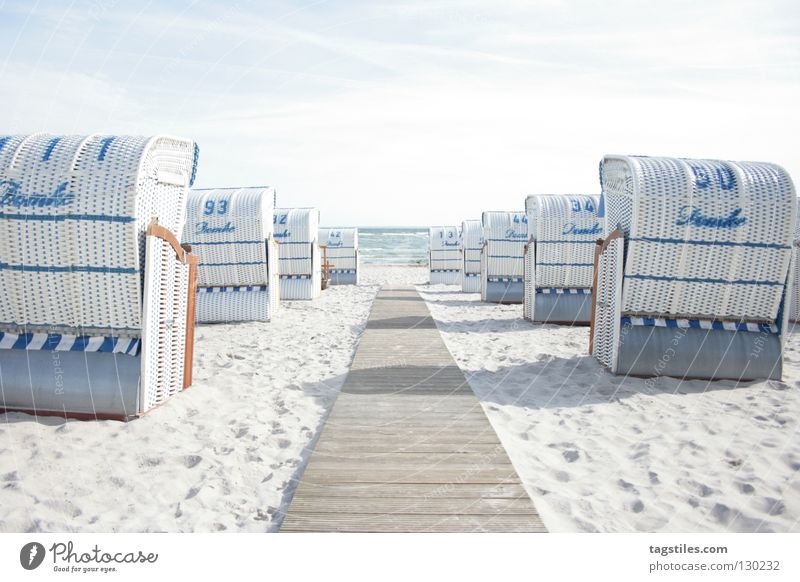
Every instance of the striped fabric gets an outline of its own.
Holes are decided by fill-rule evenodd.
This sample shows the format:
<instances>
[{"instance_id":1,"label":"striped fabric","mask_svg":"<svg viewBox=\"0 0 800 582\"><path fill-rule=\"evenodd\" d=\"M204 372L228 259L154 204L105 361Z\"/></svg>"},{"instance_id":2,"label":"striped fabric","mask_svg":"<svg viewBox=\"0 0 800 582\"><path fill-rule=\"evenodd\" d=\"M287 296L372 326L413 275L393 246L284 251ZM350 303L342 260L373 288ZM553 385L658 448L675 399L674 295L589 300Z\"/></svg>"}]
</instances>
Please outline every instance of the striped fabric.
<instances>
[{"instance_id":1,"label":"striped fabric","mask_svg":"<svg viewBox=\"0 0 800 582\"><path fill-rule=\"evenodd\" d=\"M487 281L492 282L522 282L524 278L520 277L488 277Z\"/></svg>"},{"instance_id":2,"label":"striped fabric","mask_svg":"<svg viewBox=\"0 0 800 582\"><path fill-rule=\"evenodd\" d=\"M128 355L137 355L140 347L140 340L136 338L125 338L109 336L100 336L76 335L52 333L26 333L20 334L4 332L0 332L0 349L12 349L58 351L120 353Z\"/></svg>"},{"instance_id":3,"label":"striped fabric","mask_svg":"<svg viewBox=\"0 0 800 582\"><path fill-rule=\"evenodd\" d=\"M331 274L356 274L357 271L354 269L332 269L330 270Z\"/></svg>"},{"instance_id":4,"label":"striped fabric","mask_svg":"<svg viewBox=\"0 0 800 582\"><path fill-rule=\"evenodd\" d=\"M198 288L197 293L210 293L235 292L268 291L268 285L262 285L260 286L232 286L210 287L206 287Z\"/></svg>"},{"instance_id":5,"label":"striped fabric","mask_svg":"<svg viewBox=\"0 0 800 582\"><path fill-rule=\"evenodd\" d=\"M310 275L280 275L281 280L305 280L310 279L313 277Z\"/></svg>"},{"instance_id":6,"label":"striped fabric","mask_svg":"<svg viewBox=\"0 0 800 582\"><path fill-rule=\"evenodd\" d=\"M675 328L735 331L748 332L756 332L777 334L779 331L777 325L751 322L742 322L711 320L691 319L677 319L642 317L626 317L621 317L621 326L630 326L666 327Z\"/></svg>"},{"instance_id":7,"label":"striped fabric","mask_svg":"<svg viewBox=\"0 0 800 582\"><path fill-rule=\"evenodd\" d=\"M535 293L544 294L563 294L590 295L592 292L591 288L537 288Z\"/></svg>"}]
</instances>

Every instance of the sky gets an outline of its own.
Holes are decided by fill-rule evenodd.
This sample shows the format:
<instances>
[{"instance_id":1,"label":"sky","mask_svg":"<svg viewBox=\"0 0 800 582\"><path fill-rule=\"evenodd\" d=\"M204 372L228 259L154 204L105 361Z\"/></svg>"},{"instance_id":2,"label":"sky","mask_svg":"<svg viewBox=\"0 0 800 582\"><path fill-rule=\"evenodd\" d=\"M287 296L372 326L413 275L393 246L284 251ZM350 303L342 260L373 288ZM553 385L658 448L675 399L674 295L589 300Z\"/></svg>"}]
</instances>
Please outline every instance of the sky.
<instances>
[{"instance_id":1,"label":"sky","mask_svg":"<svg viewBox=\"0 0 800 582\"><path fill-rule=\"evenodd\" d=\"M171 134L193 138L201 147L196 187L275 185L280 206L319 207L324 226L390 226L455 224L489 210L523 210L525 196L538 193L599 193L598 165L604 154L632 154L768 161L782 165L800 180L800 3L795 0L615 1L500 0L314 1L72 1L0 0L0 133Z\"/></svg>"}]
</instances>

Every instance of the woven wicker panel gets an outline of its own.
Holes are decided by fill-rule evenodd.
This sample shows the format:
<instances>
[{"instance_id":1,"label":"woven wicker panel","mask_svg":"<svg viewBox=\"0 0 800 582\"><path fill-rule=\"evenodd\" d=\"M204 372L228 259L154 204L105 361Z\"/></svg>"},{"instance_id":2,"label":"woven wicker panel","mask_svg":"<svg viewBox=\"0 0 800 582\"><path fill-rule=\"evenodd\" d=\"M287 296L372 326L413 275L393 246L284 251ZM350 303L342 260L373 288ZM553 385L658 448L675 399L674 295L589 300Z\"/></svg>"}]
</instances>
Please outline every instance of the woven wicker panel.
<instances>
[{"instance_id":1,"label":"woven wicker panel","mask_svg":"<svg viewBox=\"0 0 800 582\"><path fill-rule=\"evenodd\" d=\"M598 263L596 308L593 331L593 355L603 364L615 372L620 329L620 306L622 279L622 263L624 244L623 238L618 238L610 242L608 246L600 256Z\"/></svg>"},{"instance_id":2,"label":"woven wicker panel","mask_svg":"<svg viewBox=\"0 0 800 582\"><path fill-rule=\"evenodd\" d=\"M433 227L429 229L429 257L430 271L460 271L462 262L461 247L461 243L459 229L455 226L446 226L444 227ZM447 277L447 281L452 280Z\"/></svg>"},{"instance_id":3,"label":"woven wicker panel","mask_svg":"<svg viewBox=\"0 0 800 582\"><path fill-rule=\"evenodd\" d=\"M464 260L463 265L463 272L469 274L480 274L480 255L484 241L482 224L480 220L466 220L462 222L461 234L462 254Z\"/></svg>"},{"instance_id":4,"label":"woven wicker panel","mask_svg":"<svg viewBox=\"0 0 800 582\"><path fill-rule=\"evenodd\" d=\"M482 223L486 247L486 270L482 272L482 277L505 277L522 278L524 274L524 262L523 258L524 248L528 240L528 227L526 214L521 212L496 212L484 212L482 216Z\"/></svg>"},{"instance_id":5,"label":"woven wicker panel","mask_svg":"<svg viewBox=\"0 0 800 582\"><path fill-rule=\"evenodd\" d=\"M187 184L195 168L195 147L192 141L166 137L84 136L56 136L40 134L24 137L0 138L0 265L0 293L10 299L0 306L0 321L5 329L92 329L95 333L140 334L144 253L144 231L154 216L168 229L182 228Z\"/></svg>"},{"instance_id":6,"label":"woven wicker panel","mask_svg":"<svg viewBox=\"0 0 800 582\"><path fill-rule=\"evenodd\" d=\"M223 288L224 291L212 287L200 289L197 295L197 322L204 322L270 321L271 316L270 286L264 286ZM277 283L272 289L278 290Z\"/></svg>"},{"instance_id":7,"label":"woven wicker panel","mask_svg":"<svg viewBox=\"0 0 800 582\"><path fill-rule=\"evenodd\" d=\"M621 224L629 238L622 311L632 314L685 318L775 321L782 299L790 261L796 202L791 180L782 169L771 164L649 158L606 157L603 166L603 186L608 224ZM621 215L629 208L629 217Z\"/></svg>"},{"instance_id":8,"label":"woven wicker panel","mask_svg":"<svg viewBox=\"0 0 800 582\"><path fill-rule=\"evenodd\" d=\"M327 246L327 259L333 270L358 270L358 232L356 228L319 228L319 243Z\"/></svg>"},{"instance_id":9,"label":"woven wicker panel","mask_svg":"<svg viewBox=\"0 0 800 582\"><path fill-rule=\"evenodd\" d=\"M266 246L273 233L273 209L274 189L269 187L253 188L192 190L187 201L187 219L183 234L183 242L192 246L193 252L199 257L198 286L253 285L268 284L267 250Z\"/></svg>"},{"instance_id":10,"label":"woven wicker panel","mask_svg":"<svg viewBox=\"0 0 800 582\"><path fill-rule=\"evenodd\" d=\"M596 240L602 236L603 232L597 213L600 197L585 195L541 195L528 197L526 201L526 213L528 217L530 237L536 241L536 273L538 287L561 288L589 288L592 284L594 248Z\"/></svg>"},{"instance_id":11,"label":"woven wicker panel","mask_svg":"<svg viewBox=\"0 0 800 582\"><path fill-rule=\"evenodd\" d=\"M312 275L314 252L318 253L318 237L319 211L315 209L274 209L274 235L280 244L280 274L285 275Z\"/></svg>"},{"instance_id":12,"label":"woven wicker panel","mask_svg":"<svg viewBox=\"0 0 800 582\"><path fill-rule=\"evenodd\" d=\"M535 242L532 241L525 246L524 275L524 288L523 311L523 317L528 320L533 320L534 309L536 290L536 270L535 266L536 248ZM529 227L531 223L529 218Z\"/></svg>"},{"instance_id":13,"label":"woven wicker panel","mask_svg":"<svg viewBox=\"0 0 800 582\"><path fill-rule=\"evenodd\" d=\"M188 285L188 265L179 262L171 245L163 239L149 235L146 239L146 272L144 292L145 300L143 317L142 366L140 404L140 412L145 412L161 403L171 395L183 389L183 383Z\"/></svg>"}]
</instances>

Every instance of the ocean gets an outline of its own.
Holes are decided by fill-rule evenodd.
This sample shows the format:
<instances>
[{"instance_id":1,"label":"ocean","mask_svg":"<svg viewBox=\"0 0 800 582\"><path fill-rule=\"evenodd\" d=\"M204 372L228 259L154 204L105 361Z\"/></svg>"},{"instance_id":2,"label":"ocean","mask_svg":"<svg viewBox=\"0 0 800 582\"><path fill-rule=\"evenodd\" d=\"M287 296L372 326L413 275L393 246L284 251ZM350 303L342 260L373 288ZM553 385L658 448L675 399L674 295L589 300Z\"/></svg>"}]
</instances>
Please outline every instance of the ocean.
<instances>
[{"instance_id":1,"label":"ocean","mask_svg":"<svg viewBox=\"0 0 800 582\"><path fill-rule=\"evenodd\" d=\"M402 265L427 264L428 250L428 227L371 228L359 227L358 232L361 261L366 264L387 264Z\"/></svg>"}]
</instances>

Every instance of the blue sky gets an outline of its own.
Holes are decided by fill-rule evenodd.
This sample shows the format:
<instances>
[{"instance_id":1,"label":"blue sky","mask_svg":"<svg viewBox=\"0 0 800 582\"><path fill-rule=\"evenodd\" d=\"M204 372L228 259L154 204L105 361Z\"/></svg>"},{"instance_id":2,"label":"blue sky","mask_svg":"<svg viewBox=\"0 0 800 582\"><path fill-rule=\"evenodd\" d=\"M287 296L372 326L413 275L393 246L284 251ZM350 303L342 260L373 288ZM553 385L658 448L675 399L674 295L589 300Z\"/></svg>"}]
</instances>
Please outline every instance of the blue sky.
<instances>
[{"instance_id":1,"label":"blue sky","mask_svg":"<svg viewBox=\"0 0 800 582\"><path fill-rule=\"evenodd\" d=\"M327 225L415 225L455 223L493 209L522 209L525 196L535 193L597 193L597 164L605 152L772 161L783 165L799 180L800 86L800 4L795 1L495 1L253 2L13 1L0 1L0 133L173 133L196 139L202 149L197 186L275 185L282 206L318 206Z\"/></svg>"}]
</instances>

